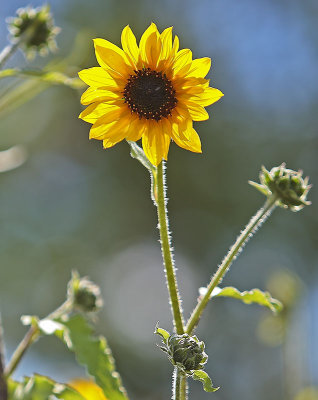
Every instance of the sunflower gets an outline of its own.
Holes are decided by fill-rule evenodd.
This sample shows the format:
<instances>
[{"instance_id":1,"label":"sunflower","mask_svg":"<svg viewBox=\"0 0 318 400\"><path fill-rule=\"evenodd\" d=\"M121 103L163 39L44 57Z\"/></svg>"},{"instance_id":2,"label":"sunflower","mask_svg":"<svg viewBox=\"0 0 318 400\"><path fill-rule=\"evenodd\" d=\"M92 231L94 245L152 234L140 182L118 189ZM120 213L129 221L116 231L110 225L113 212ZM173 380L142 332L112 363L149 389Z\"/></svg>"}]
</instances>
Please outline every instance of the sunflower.
<instances>
[{"instance_id":1,"label":"sunflower","mask_svg":"<svg viewBox=\"0 0 318 400\"><path fill-rule=\"evenodd\" d=\"M135 141L141 139L144 152L152 164L156 166L165 158L166 161L171 140L184 149L199 153L201 152L201 144L199 136L193 127L193 121L202 121L210 118L205 107L219 100L223 95L218 89L209 87L209 80L205 79L211 65L211 58L192 59L192 52L188 49L179 50L179 37L172 38L172 26L160 33L153 22L143 34L138 47L135 36L128 25L123 29L121 39L123 50L105 39L94 39L96 57L100 66L79 71L79 77L90 86L81 97L82 104L89 106L78 116L83 120L93 124L90 130L90 138L102 140L104 148L109 148L124 139Z\"/></svg>"}]
</instances>

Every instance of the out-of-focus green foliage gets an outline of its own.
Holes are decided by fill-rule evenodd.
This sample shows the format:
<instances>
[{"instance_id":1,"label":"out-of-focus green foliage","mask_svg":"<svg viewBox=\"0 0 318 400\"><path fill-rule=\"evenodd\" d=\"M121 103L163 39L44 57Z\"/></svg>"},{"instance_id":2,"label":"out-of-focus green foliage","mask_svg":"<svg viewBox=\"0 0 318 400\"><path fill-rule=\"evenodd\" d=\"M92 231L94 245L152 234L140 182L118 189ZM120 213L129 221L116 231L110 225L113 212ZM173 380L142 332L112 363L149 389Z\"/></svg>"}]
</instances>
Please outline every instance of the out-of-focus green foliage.
<instances>
[{"instance_id":1,"label":"out-of-focus green foliage","mask_svg":"<svg viewBox=\"0 0 318 400\"><path fill-rule=\"evenodd\" d=\"M47 400L53 398L64 400L84 400L84 397L74 390L66 385L55 382L53 380L41 375L35 375L31 377L25 377L22 382L16 382L12 380L9 380L8 389L8 400Z\"/></svg>"}]
</instances>

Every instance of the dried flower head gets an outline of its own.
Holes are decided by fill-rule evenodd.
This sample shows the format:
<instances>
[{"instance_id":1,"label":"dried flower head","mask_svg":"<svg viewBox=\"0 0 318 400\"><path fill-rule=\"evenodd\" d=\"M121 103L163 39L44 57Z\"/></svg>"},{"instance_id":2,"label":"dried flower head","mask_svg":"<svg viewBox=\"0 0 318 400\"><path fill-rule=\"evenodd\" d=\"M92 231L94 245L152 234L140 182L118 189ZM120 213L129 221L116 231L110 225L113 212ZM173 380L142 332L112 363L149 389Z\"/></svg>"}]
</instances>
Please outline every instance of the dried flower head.
<instances>
[{"instance_id":1,"label":"dried flower head","mask_svg":"<svg viewBox=\"0 0 318 400\"><path fill-rule=\"evenodd\" d=\"M38 51L40 55L45 55L50 51L54 51L56 48L55 38L61 28L56 27L48 5L44 5L44 6L36 8L29 6L17 10L17 17L8 18L8 27L12 43L13 42L20 42L22 48L25 52L27 58L33 58Z\"/></svg>"},{"instance_id":2,"label":"dried flower head","mask_svg":"<svg viewBox=\"0 0 318 400\"><path fill-rule=\"evenodd\" d=\"M302 178L303 171L296 171L285 168L285 162L278 167L274 167L269 171L263 166L260 175L261 184L250 181L249 183L268 197L273 196L277 197L277 203L282 207L291 209L293 211L300 211L305 205L309 205L312 203L306 199L308 193L311 187L308 183L309 177Z\"/></svg>"},{"instance_id":3,"label":"dried flower head","mask_svg":"<svg viewBox=\"0 0 318 400\"><path fill-rule=\"evenodd\" d=\"M123 50L105 39L94 39L97 60L100 66L79 71L79 77L90 86L82 95L81 103L89 106L79 115L82 120L93 124L90 130L90 138L102 140L104 148L109 148L124 139L135 141L142 139L143 150L151 163L156 166L167 157L171 139L179 146L190 151L201 153L201 141L193 126L193 121L206 121L209 117L205 107L219 100L224 95L217 89L209 87L209 80L205 78L211 66L211 58L192 59L192 52L188 49L179 50L179 40L177 36L172 40L172 27L165 29L161 34L153 22L144 33L138 46L134 34L128 25L124 28L121 38Z\"/></svg>"}]
</instances>

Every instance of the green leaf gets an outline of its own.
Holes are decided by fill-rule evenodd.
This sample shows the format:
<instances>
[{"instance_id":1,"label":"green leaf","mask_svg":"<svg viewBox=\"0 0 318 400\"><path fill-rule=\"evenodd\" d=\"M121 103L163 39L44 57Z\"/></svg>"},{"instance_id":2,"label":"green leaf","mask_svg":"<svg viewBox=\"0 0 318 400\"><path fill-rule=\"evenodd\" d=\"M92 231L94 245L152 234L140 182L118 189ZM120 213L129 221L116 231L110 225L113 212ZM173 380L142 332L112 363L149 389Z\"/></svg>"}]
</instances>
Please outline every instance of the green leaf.
<instances>
[{"instance_id":1,"label":"green leaf","mask_svg":"<svg viewBox=\"0 0 318 400\"><path fill-rule=\"evenodd\" d=\"M8 382L8 400L48 400L52 399L75 400L85 400L83 396L73 389L63 384L58 383L47 377L39 375L35 375L31 377L25 377L22 382L16 382L10 379Z\"/></svg>"},{"instance_id":2,"label":"green leaf","mask_svg":"<svg viewBox=\"0 0 318 400\"><path fill-rule=\"evenodd\" d=\"M272 312L276 313L281 311L283 307L282 303L276 299L272 298L270 292L264 292L259 289L253 289L249 291L245 291L241 292L234 287L228 287L220 288L218 287L213 290L211 297L230 297L241 300L246 304L250 304L255 303L269 308Z\"/></svg>"},{"instance_id":3,"label":"green leaf","mask_svg":"<svg viewBox=\"0 0 318 400\"><path fill-rule=\"evenodd\" d=\"M201 370L195 370L192 375L191 375L194 380L198 380L201 382L202 382L204 390L207 392L214 392L218 390L220 388L218 387L213 387L212 381L211 380L209 376L205 371Z\"/></svg>"},{"instance_id":4,"label":"green leaf","mask_svg":"<svg viewBox=\"0 0 318 400\"><path fill-rule=\"evenodd\" d=\"M88 373L95 378L96 383L100 386L107 398L113 400L127 400L128 397L123 386L119 375L115 370L114 360L105 338L103 337L94 337L92 328L82 315L75 315L67 321L58 321L66 327L63 336L58 335L64 342L70 350L74 352L79 363L87 368Z\"/></svg>"},{"instance_id":5,"label":"green leaf","mask_svg":"<svg viewBox=\"0 0 318 400\"><path fill-rule=\"evenodd\" d=\"M156 329L154 333L160 335L165 343L166 343L170 336L170 333L167 331L159 327L157 323L156 328Z\"/></svg>"}]
</instances>

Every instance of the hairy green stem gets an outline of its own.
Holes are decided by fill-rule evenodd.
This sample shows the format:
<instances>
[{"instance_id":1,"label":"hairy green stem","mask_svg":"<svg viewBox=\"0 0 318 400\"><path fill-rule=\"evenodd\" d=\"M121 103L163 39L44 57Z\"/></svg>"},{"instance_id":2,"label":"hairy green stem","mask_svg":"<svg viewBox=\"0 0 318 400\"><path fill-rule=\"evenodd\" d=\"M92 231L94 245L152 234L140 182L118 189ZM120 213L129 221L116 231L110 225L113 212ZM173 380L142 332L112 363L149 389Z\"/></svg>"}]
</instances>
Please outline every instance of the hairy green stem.
<instances>
[{"instance_id":1,"label":"hairy green stem","mask_svg":"<svg viewBox=\"0 0 318 400\"><path fill-rule=\"evenodd\" d=\"M236 241L230 249L228 253L225 257L212 278L208 286L205 295L200 299L187 324L185 330L190 336L197 325L204 309L210 299L213 290L222 280L224 276L229 269L232 263L239 254L249 239L252 235L270 215L273 210L276 206L276 197L273 196L268 198L264 205L251 219L245 228L238 237Z\"/></svg>"},{"instance_id":2,"label":"hairy green stem","mask_svg":"<svg viewBox=\"0 0 318 400\"><path fill-rule=\"evenodd\" d=\"M30 328L16 349L9 362L5 369L5 373L4 374L6 378L10 377L15 370L25 353L32 343L34 343L39 336L40 335L39 328L36 326L31 326Z\"/></svg>"},{"instance_id":3,"label":"hairy green stem","mask_svg":"<svg viewBox=\"0 0 318 400\"><path fill-rule=\"evenodd\" d=\"M155 202L157 207L161 246L165 269L167 283L174 322L175 330L177 334L184 334L184 327L181 306L181 301L179 295L174 264L173 261L172 249L170 243L167 213L166 207L165 186L164 165L162 161L157 168L156 178L154 176L153 183L155 186L154 197L155 195Z\"/></svg>"},{"instance_id":4,"label":"hairy green stem","mask_svg":"<svg viewBox=\"0 0 318 400\"><path fill-rule=\"evenodd\" d=\"M21 43L21 40L20 40L15 43L7 46L1 51L0 56L0 69L2 69L7 60L12 56L19 47Z\"/></svg>"},{"instance_id":5,"label":"hairy green stem","mask_svg":"<svg viewBox=\"0 0 318 400\"><path fill-rule=\"evenodd\" d=\"M173 394L172 399L175 400L187 400L187 380L186 376L177 367L174 368L173 379Z\"/></svg>"},{"instance_id":6,"label":"hairy green stem","mask_svg":"<svg viewBox=\"0 0 318 400\"><path fill-rule=\"evenodd\" d=\"M187 400L188 398L187 393L188 395L188 387L187 376L183 375L181 375L180 382L180 399L183 400Z\"/></svg>"}]
</instances>

